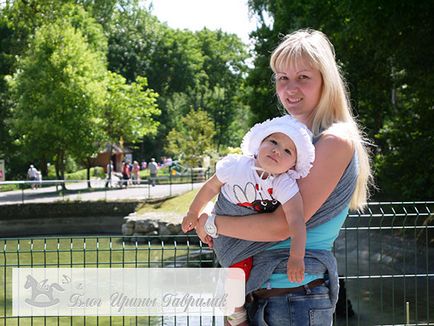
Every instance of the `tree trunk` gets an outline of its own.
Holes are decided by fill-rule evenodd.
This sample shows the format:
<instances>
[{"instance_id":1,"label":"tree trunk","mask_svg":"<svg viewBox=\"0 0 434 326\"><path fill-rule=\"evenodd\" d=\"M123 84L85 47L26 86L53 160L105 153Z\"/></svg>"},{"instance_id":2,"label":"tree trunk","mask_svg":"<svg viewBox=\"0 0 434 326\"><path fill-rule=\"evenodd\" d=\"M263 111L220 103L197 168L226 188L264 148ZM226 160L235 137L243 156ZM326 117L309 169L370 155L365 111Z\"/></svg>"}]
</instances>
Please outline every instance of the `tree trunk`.
<instances>
[{"instance_id":1,"label":"tree trunk","mask_svg":"<svg viewBox=\"0 0 434 326\"><path fill-rule=\"evenodd\" d=\"M60 169L59 158L57 157L55 161L55 166L56 180L60 180ZM56 191L58 191L58 187L59 185L56 181Z\"/></svg>"},{"instance_id":2,"label":"tree trunk","mask_svg":"<svg viewBox=\"0 0 434 326\"><path fill-rule=\"evenodd\" d=\"M112 154L113 148L112 143L110 143L109 148L109 161L107 166L106 175L107 173L107 178L105 186L107 189L110 185L111 187L112 171Z\"/></svg>"},{"instance_id":3,"label":"tree trunk","mask_svg":"<svg viewBox=\"0 0 434 326\"><path fill-rule=\"evenodd\" d=\"M44 176L48 176L48 170L47 161L46 159L42 159L40 162L40 164L39 169L42 175Z\"/></svg>"},{"instance_id":4,"label":"tree trunk","mask_svg":"<svg viewBox=\"0 0 434 326\"><path fill-rule=\"evenodd\" d=\"M87 159L86 163L87 171L87 186L90 190L91 187L92 189L90 179L91 175L90 171L91 167L91 164L90 159Z\"/></svg>"},{"instance_id":5,"label":"tree trunk","mask_svg":"<svg viewBox=\"0 0 434 326\"><path fill-rule=\"evenodd\" d=\"M60 157L60 163L59 161L60 169L60 180L62 180L63 181L62 186L62 190L66 191L65 176L65 153L66 152L62 151Z\"/></svg>"}]
</instances>

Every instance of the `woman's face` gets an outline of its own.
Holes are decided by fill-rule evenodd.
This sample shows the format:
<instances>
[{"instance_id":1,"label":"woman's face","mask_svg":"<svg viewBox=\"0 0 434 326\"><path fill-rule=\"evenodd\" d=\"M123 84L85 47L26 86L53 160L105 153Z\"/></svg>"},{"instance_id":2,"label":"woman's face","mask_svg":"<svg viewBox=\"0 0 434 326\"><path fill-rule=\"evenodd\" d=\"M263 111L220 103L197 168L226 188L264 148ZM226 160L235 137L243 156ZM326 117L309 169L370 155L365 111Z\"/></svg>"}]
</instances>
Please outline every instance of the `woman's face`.
<instances>
[{"instance_id":1,"label":"woman's face","mask_svg":"<svg viewBox=\"0 0 434 326\"><path fill-rule=\"evenodd\" d=\"M289 65L282 71L276 71L276 91L280 100L287 112L302 122L308 125L313 117L313 113L319 102L321 95L323 81L322 76L319 70L310 66L306 60L302 59L295 65Z\"/></svg>"}]
</instances>

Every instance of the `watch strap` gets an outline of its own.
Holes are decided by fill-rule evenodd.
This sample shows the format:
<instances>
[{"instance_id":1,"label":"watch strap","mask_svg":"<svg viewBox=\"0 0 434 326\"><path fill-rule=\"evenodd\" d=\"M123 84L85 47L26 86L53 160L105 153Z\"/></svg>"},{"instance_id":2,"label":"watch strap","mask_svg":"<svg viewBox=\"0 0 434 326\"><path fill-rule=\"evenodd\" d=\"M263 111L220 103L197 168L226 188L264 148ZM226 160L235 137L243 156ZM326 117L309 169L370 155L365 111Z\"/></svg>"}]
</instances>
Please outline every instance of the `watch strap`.
<instances>
[{"instance_id":1,"label":"watch strap","mask_svg":"<svg viewBox=\"0 0 434 326\"><path fill-rule=\"evenodd\" d=\"M212 213L208 215L208 218L205 224L205 230L207 234L213 238L217 238L218 236L217 232L217 228L215 224L215 220L216 216L214 213Z\"/></svg>"}]
</instances>

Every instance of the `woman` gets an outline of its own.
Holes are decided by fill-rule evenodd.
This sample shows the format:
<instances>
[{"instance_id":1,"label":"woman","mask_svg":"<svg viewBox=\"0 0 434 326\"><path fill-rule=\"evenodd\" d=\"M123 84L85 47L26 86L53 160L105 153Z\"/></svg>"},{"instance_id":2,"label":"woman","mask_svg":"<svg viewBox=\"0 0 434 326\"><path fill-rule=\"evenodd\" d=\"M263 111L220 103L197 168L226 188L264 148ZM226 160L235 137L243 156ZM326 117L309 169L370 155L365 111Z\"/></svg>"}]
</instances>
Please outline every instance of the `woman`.
<instances>
[{"instance_id":1,"label":"woman","mask_svg":"<svg viewBox=\"0 0 434 326\"><path fill-rule=\"evenodd\" d=\"M305 265L306 273L303 283L291 283L286 276L286 261L290 240L287 240L289 232L282 209L278 209L264 218L263 214L235 218L218 215L213 219L202 213L196 231L202 240L212 246L212 240L205 231L204 226L208 222L207 229L213 220L218 235L259 242L272 241L281 241L276 245L254 255L254 264L247 286L247 306L250 325L331 325L333 313L337 299L337 265L331 251L334 242L349 210L363 207L366 203L371 173L368 154L364 140L352 114L344 81L336 63L333 46L323 33L315 30L300 30L286 36L271 55L270 65L275 77L276 92L280 102L287 112L305 125L313 132L316 155L315 161L309 175L299 180L298 184L303 201L307 233Z\"/></svg>"}]
</instances>

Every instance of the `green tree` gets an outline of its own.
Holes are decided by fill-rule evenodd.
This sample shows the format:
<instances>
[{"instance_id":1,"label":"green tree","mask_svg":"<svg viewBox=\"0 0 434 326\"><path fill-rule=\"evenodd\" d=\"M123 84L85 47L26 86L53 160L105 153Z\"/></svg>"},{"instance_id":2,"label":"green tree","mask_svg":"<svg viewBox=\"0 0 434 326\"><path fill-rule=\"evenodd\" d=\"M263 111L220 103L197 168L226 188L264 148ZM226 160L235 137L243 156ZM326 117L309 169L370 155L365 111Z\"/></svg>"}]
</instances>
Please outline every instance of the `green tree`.
<instances>
[{"instance_id":1,"label":"green tree","mask_svg":"<svg viewBox=\"0 0 434 326\"><path fill-rule=\"evenodd\" d=\"M126 78L128 82L135 81L138 76L149 76L149 72L152 68L153 63L151 59L156 50L159 40L163 38L164 29L167 28L158 22L157 18L151 15L145 10L139 7L135 7L128 10L115 10L112 18L107 28L108 40L108 66L109 70L120 74ZM159 94L161 90L160 84L156 83L151 79L147 78L151 81L152 86Z\"/></svg>"},{"instance_id":2,"label":"green tree","mask_svg":"<svg viewBox=\"0 0 434 326\"><path fill-rule=\"evenodd\" d=\"M235 118L245 106L239 93L242 88L246 67L247 49L236 35L204 29L198 32L192 32L185 30L175 30L161 23L144 8L135 8L131 10L118 11L110 26L109 37L109 66L111 70L121 74L130 82L140 75L146 76L151 87L159 93L158 103L162 113L158 119L160 126L157 135L144 137L141 151L148 155L156 156L160 155L167 135L181 117L188 113L190 108L206 110L215 123L216 134L215 139L216 144L226 146L237 138L233 136L231 126ZM183 98L179 103L174 98Z\"/></svg>"},{"instance_id":3,"label":"green tree","mask_svg":"<svg viewBox=\"0 0 434 326\"><path fill-rule=\"evenodd\" d=\"M170 102L174 94L185 93L189 87L194 87L195 79L202 65L201 59L197 44L193 44L194 39L189 32L176 32L160 22L145 9L136 7L132 10L125 10L117 11L109 29L109 50L108 55L109 69L122 75L130 82L135 80L137 76L146 76L150 86L159 94L158 105L161 109L161 114L158 119L160 126L156 135L151 134L144 137L140 148L141 152L149 156L161 156L164 141L168 133L174 125L177 119L182 117L181 109L172 110L166 107L165 103Z\"/></svg>"},{"instance_id":4,"label":"green tree","mask_svg":"<svg viewBox=\"0 0 434 326\"><path fill-rule=\"evenodd\" d=\"M18 67L17 58L24 56L29 47L29 43L34 39L36 30L42 27L45 22L63 21L59 24L70 25L79 30L87 43L94 52L98 53L99 59L105 61L105 56L107 49L107 42L102 28L80 5L76 5L74 1L64 1L50 0L46 1L36 0L19 0L6 3L4 7L0 7L0 119L0 149L7 161L7 165L15 168L9 175L15 176L24 170L27 159L34 161L35 157L27 158L10 136L8 128L5 122L11 118L11 109L14 105L4 77L15 73ZM47 172L45 158L40 157L38 162L45 176Z\"/></svg>"},{"instance_id":5,"label":"green tree","mask_svg":"<svg viewBox=\"0 0 434 326\"><path fill-rule=\"evenodd\" d=\"M172 57L167 57L161 62L165 62L161 69L154 70L159 74L164 67L173 65L173 58L181 58L176 60L180 65L175 64L175 68L168 70L168 76L162 77L176 81L173 85L182 85L183 88L173 88L171 83L167 83L166 91L164 91L161 99L162 117L162 125L173 126L190 107L206 111L214 123L215 134L214 141L217 146L217 150L222 146L227 146L239 141L238 134L233 134L230 127L244 107L240 93L244 83L244 74L247 68L245 62L247 55L245 47L238 37L219 31L210 31L204 28L202 31L194 33L183 31L176 31L169 40L166 48L170 49L169 53L178 53ZM174 103L178 110L170 110L164 106L164 100L171 92L182 93L189 99L189 105L185 105ZM161 138L165 138L170 128L160 129ZM183 67L189 71L188 75L181 70L177 71L176 66ZM188 65L184 63L185 61L196 63ZM178 74L184 74L182 77Z\"/></svg>"},{"instance_id":6,"label":"green tree","mask_svg":"<svg viewBox=\"0 0 434 326\"><path fill-rule=\"evenodd\" d=\"M100 53L93 51L80 31L63 21L43 26L37 31L28 51L21 59L18 64L18 71L10 80L10 84L16 104L13 109L10 126L18 144L29 157L38 157L48 160L54 160L57 178L64 179L65 163L68 155L92 155L95 151L100 137L101 123L99 108L103 105L105 91L103 80L105 69Z\"/></svg>"},{"instance_id":7,"label":"green tree","mask_svg":"<svg viewBox=\"0 0 434 326\"><path fill-rule=\"evenodd\" d=\"M203 158L207 153L211 153L214 149L213 138L215 132L213 127L213 123L208 114L200 109L196 111L192 109L187 115L182 118L178 126L170 131L167 137L167 143L166 150L168 153L173 155L190 167L196 167L201 163Z\"/></svg>"},{"instance_id":8,"label":"green tree","mask_svg":"<svg viewBox=\"0 0 434 326\"><path fill-rule=\"evenodd\" d=\"M212 31L205 28L193 34L197 37L200 46L200 50L204 58L203 69L206 73L208 77L208 81L211 88L216 86L223 87L234 93L238 90L245 74L247 73L247 67L245 61L248 57L246 46L242 42L240 38L234 34L226 33L220 30Z\"/></svg>"},{"instance_id":9,"label":"green tree","mask_svg":"<svg viewBox=\"0 0 434 326\"><path fill-rule=\"evenodd\" d=\"M269 62L270 51L278 44L281 34L286 34L300 28L310 27L321 30L329 36L336 49L337 58L346 75L355 112L371 139L375 140L377 147L374 148L377 185L380 190L376 195L377 199L392 200L426 200L434 196L434 167L427 167L414 163L415 158L422 154L427 161L434 159L434 152L431 144L434 134L431 124L433 117L433 109L434 65L432 60L426 60L434 55L433 26L434 2L430 1L411 2L374 0L366 2L342 1L333 0L329 1L310 0L306 1L271 0L249 0L250 8L259 17L266 17L265 13L272 18L269 24L265 18L253 35L257 41L255 45L255 67L249 76L248 83L252 90L249 97L255 122L278 114L273 85L270 81L271 73Z\"/></svg>"},{"instance_id":10,"label":"green tree","mask_svg":"<svg viewBox=\"0 0 434 326\"><path fill-rule=\"evenodd\" d=\"M11 47L12 38L11 36L12 32L8 25L8 22L5 15L3 15L4 10L0 10L0 15L0 157L4 159L6 153L10 152L12 140L8 132L7 126L5 122L9 118L10 112L9 108L11 104L6 81L5 76L13 73L12 67L12 63L14 60L14 56L6 50Z\"/></svg>"},{"instance_id":11,"label":"green tree","mask_svg":"<svg viewBox=\"0 0 434 326\"><path fill-rule=\"evenodd\" d=\"M107 96L105 103L102 117L105 131L105 141L111 144L119 142L121 140L130 143L135 143L146 135L156 134L159 123L153 119L161 113L156 104L158 94L148 87L147 79L143 77L137 77L137 81L130 84L128 84L123 76L113 72L108 72L107 79Z\"/></svg>"},{"instance_id":12,"label":"green tree","mask_svg":"<svg viewBox=\"0 0 434 326\"><path fill-rule=\"evenodd\" d=\"M240 140L230 127L243 110L244 105L242 102L243 98L240 93L244 88L244 80L247 70L246 62L247 56L247 52L246 47L236 35L225 33L220 30L212 31L205 29L195 33L199 41L202 54L204 58L203 70L206 74L207 78L205 83L198 84L195 90L193 91L200 100L195 106L207 111L214 121L216 134L215 141L218 150L223 146L234 145L238 146Z\"/></svg>"},{"instance_id":13,"label":"green tree","mask_svg":"<svg viewBox=\"0 0 434 326\"><path fill-rule=\"evenodd\" d=\"M19 67L16 58L23 56L33 41L36 31L42 28L46 21L55 22L60 20L67 26L71 26L80 31L90 50L103 62L107 61L109 70L121 75L127 80L120 84L134 84L140 76L146 76L150 87L160 94L156 101L162 114L153 116L160 124L156 134L151 128L140 141L141 154L161 156L167 134L191 108L206 110L213 121L216 132L213 142L219 146L238 145L243 129L247 129L246 120L246 107L243 94L247 52L245 47L235 35L205 29L196 33L185 30L174 30L163 24L136 0L63 0L17 0L0 9L2 14L0 18L0 75L0 118L0 135L8 135L8 126L2 126L2 121L10 120L12 103L10 94L6 84L1 83L4 75L13 75ZM25 155L9 137L2 137L1 151L8 153L9 159L14 155L25 163ZM87 158L74 151L74 159L78 162L86 162ZM91 147L96 148L102 141L112 137L105 135ZM133 138L121 136L130 145L128 140ZM111 76L103 82L110 84ZM103 105L103 113L108 108ZM104 123L97 119L99 124L106 125ZM116 142L120 137L118 132L116 138ZM103 30L108 37L104 38ZM134 137L134 144L138 139Z\"/></svg>"},{"instance_id":14,"label":"green tree","mask_svg":"<svg viewBox=\"0 0 434 326\"><path fill-rule=\"evenodd\" d=\"M347 66L354 81L353 91L357 106L357 110L369 127L378 145L376 153L377 182L379 186L378 200L426 200L434 197L434 166L414 162L419 156L428 162L434 159L434 148L432 144L434 133L432 126L434 119L434 64L432 60L426 60L434 55L434 43L430 40L434 32L434 23L432 19L434 12L434 2L430 1L411 2L375 1L369 6L356 6L349 1L348 8L350 20L348 28L357 41L353 42L351 51L352 57ZM362 20L363 24L355 23Z\"/></svg>"}]
</instances>

